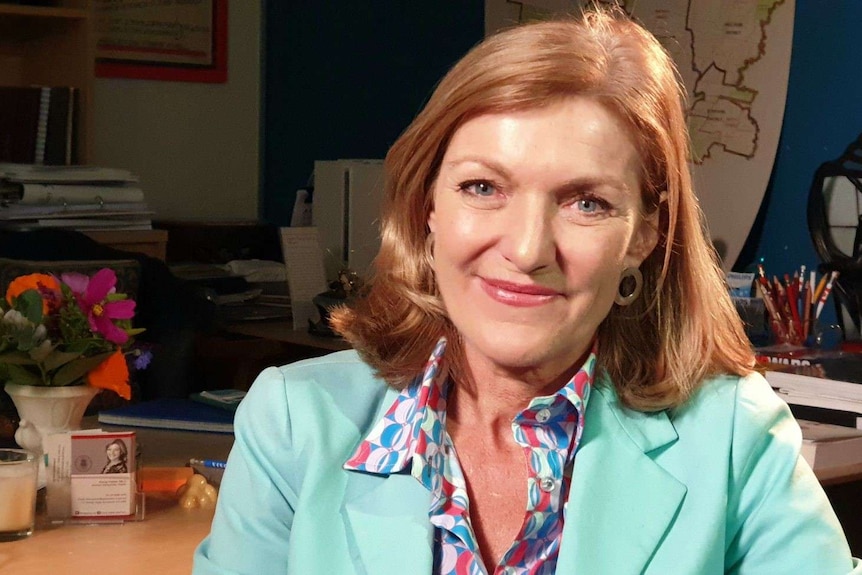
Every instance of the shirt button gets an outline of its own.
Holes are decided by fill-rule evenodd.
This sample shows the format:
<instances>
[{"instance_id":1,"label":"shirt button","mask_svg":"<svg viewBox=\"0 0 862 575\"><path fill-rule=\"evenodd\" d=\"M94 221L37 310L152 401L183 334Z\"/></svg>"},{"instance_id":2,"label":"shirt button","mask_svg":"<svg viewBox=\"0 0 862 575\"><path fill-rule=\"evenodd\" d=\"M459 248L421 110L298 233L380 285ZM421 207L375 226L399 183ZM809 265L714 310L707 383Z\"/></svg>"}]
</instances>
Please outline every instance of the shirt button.
<instances>
[{"instance_id":1,"label":"shirt button","mask_svg":"<svg viewBox=\"0 0 862 575\"><path fill-rule=\"evenodd\" d=\"M553 478L549 477L540 478L539 485L540 489L545 492L549 493L553 491L555 487L555 482Z\"/></svg>"},{"instance_id":2,"label":"shirt button","mask_svg":"<svg viewBox=\"0 0 862 575\"><path fill-rule=\"evenodd\" d=\"M537 411L536 418L539 423L543 423L547 422L550 418L550 410L546 408Z\"/></svg>"}]
</instances>

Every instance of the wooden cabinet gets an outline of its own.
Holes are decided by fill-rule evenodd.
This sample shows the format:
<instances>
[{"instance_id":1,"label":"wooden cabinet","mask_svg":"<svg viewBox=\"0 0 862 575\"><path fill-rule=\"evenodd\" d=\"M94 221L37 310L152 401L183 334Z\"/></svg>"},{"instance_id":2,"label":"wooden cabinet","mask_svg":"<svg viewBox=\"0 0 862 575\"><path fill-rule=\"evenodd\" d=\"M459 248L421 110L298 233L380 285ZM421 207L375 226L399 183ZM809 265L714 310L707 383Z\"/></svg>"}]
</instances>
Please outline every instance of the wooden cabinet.
<instances>
[{"instance_id":1,"label":"wooden cabinet","mask_svg":"<svg viewBox=\"0 0 862 575\"><path fill-rule=\"evenodd\" d=\"M79 89L78 131L77 135L78 157L79 163L88 163L92 156L93 97L95 49L94 22L92 0L60 0L49 6L29 6L13 4L0 4L0 85L15 86L41 85L46 86L71 86Z\"/></svg>"}]
</instances>

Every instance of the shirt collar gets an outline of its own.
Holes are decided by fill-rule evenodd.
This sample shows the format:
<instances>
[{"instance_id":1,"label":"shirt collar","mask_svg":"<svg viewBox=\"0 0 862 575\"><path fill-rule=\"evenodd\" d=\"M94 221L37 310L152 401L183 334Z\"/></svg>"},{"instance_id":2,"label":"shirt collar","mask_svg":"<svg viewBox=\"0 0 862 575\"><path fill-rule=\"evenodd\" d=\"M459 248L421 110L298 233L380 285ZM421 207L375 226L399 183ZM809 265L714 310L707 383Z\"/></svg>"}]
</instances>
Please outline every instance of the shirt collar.
<instances>
[{"instance_id":1,"label":"shirt collar","mask_svg":"<svg viewBox=\"0 0 862 575\"><path fill-rule=\"evenodd\" d=\"M408 468L414 456L418 456L423 464L427 464L432 450L435 454L442 444L448 386L448 373L441 366L447 343L446 337L440 337L421 375L415 379L401 392L385 414L360 443L344 465L344 469L380 474L391 474L400 472ZM569 382L552 395L534 398L528 407L516 419L523 418L562 397L577 411L580 419L574 444L578 446L583 426L583 418L593 382L596 359L596 349L595 344L587 359ZM575 454L572 449L570 459Z\"/></svg>"}]
</instances>

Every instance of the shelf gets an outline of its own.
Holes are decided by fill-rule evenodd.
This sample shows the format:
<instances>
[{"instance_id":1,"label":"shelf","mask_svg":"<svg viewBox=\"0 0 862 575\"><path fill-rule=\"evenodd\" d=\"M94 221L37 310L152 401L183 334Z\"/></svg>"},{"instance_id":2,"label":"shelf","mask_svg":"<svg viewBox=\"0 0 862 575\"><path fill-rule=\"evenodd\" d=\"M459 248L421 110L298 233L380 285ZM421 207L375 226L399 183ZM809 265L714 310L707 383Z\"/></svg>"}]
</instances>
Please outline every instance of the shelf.
<instances>
[{"instance_id":1,"label":"shelf","mask_svg":"<svg viewBox=\"0 0 862 575\"><path fill-rule=\"evenodd\" d=\"M95 56L94 28L96 19L93 15L92 0L57 0L43 3L51 6L38 6L0 3L0 86L70 86L79 89L78 110L79 117L77 138L78 150L77 163L89 162L92 147L94 70Z\"/></svg>"},{"instance_id":2,"label":"shelf","mask_svg":"<svg viewBox=\"0 0 862 575\"><path fill-rule=\"evenodd\" d=\"M89 12L85 9L74 8L54 7L31 6L8 4L0 4L0 16L10 15L11 16L19 16L35 18L79 20L86 20L89 16Z\"/></svg>"}]
</instances>

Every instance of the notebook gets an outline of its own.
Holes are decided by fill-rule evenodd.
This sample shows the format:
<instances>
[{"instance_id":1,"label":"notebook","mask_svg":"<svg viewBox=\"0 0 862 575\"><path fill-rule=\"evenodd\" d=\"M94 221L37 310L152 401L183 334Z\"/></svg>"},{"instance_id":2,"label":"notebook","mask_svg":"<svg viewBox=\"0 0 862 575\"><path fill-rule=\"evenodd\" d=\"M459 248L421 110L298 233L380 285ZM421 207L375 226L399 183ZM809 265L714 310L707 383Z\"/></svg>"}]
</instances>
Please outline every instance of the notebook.
<instances>
[{"instance_id":1,"label":"notebook","mask_svg":"<svg viewBox=\"0 0 862 575\"><path fill-rule=\"evenodd\" d=\"M99 412L98 419L99 423L108 425L155 428L159 429L233 433L234 412L187 399L163 398L130 405L123 407Z\"/></svg>"}]
</instances>

